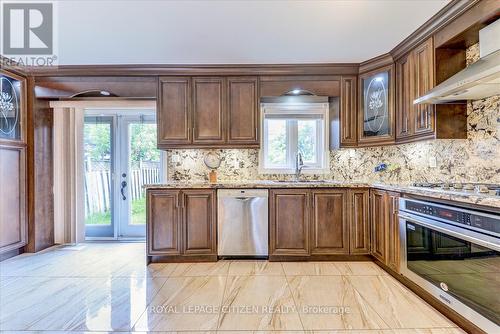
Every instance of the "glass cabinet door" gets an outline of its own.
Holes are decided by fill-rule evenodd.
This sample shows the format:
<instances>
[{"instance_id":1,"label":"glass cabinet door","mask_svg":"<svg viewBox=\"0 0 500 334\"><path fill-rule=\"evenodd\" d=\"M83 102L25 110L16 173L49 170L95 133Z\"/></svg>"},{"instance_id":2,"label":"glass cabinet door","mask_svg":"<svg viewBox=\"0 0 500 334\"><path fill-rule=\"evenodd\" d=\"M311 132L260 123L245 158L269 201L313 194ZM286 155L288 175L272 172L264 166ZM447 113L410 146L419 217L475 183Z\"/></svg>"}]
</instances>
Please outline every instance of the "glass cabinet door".
<instances>
[{"instance_id":1,"label":"glass cabinet door","mask_svg":"<svg viewBox=\"0 0 500 334\"><path fill-rule=\"evenodd\" d=\"M393 92L392 65L378 70L360 75L360 91L359 132L359 139L360 143L375 143L394 142Z\"/></svg>"},{"instance_id":2,"label":"glass cabinet door","mask_svg":"<svg viewBox=\"0 0 500 334\"><path fill-rule=\"evenodd\" d=\"M22 127L23 121L22 116L23 100L24 80L15 77L2 72L1 71L0 78L0 140L9 140L22 141Z\"/></svg>"}]
</instances>

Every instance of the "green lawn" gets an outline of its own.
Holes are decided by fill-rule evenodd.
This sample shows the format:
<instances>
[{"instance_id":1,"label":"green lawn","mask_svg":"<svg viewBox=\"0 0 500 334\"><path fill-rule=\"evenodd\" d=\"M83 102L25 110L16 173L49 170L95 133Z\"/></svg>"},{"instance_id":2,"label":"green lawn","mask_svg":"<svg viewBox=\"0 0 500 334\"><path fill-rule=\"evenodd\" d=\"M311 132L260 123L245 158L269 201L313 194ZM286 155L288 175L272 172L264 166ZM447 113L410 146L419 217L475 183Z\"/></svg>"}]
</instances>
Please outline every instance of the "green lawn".
<instances>
[{"instance_id":1,"label":"green lawn","mask_svg":"<svg viewBox=\"0 0 500 334\"><path fill-rule=\"evenodd\" d=\"M131 216L131 224L146 224L146 211L145 198L142 198L132 201L131 206L132 215ZM108 211L104 213L95 213L87 217L85 221L85 225L107 225L111 223L111 211Z\"/></svg>"}]
</instances>

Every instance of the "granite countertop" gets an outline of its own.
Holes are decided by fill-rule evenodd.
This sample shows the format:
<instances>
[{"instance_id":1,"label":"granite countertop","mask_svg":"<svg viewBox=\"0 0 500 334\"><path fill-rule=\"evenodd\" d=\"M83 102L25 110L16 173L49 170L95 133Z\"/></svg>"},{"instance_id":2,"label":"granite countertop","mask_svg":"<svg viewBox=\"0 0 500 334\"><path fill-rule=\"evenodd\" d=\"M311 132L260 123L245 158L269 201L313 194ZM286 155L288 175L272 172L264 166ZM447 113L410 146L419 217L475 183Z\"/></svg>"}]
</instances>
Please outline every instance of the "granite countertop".
<instances>
[{"instance_id":1,"label":"granite countertop","mask_svg":"<svg viewBox=\"0 0 500 334\"><path fill-rule=\"evenodd\" d=\"M374 188L404 193L405 194L416 195L451 201L473 204L484 206L500 208L500 196L488 194L481 194L448 190L444 190L437 188L432 189L426 188L416 187L406 184L367 183L359 182L346 182L330 180L295 181L257 180L242 182L222 182L218 183L198 182L187 183L185 182L174 182L163 184L155 184L145 185L144 188L149 189L180 189L184 188L199 189L226 189L249 188L347 188Z\"/></svg>"}]
</instances>

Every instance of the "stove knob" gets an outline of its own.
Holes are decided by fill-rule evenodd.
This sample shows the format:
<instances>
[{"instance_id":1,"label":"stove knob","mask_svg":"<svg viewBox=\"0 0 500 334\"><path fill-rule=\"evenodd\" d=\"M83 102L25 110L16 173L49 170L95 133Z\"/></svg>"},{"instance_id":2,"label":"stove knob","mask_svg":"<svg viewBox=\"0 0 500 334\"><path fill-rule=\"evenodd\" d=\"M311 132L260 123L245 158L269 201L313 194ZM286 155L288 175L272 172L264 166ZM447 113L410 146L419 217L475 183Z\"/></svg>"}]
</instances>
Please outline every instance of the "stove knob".
<instances>
[{"instance_id":1,"label":"stove knob","mask_svg":"<svg viewBox=\"0 0 500 334\"><path fill-rule=\"evenodd\" d=\"M459 183L455 183L453 186L454 189L461 189L463 188L463 184Z\"/></svg>"}]
</instances>

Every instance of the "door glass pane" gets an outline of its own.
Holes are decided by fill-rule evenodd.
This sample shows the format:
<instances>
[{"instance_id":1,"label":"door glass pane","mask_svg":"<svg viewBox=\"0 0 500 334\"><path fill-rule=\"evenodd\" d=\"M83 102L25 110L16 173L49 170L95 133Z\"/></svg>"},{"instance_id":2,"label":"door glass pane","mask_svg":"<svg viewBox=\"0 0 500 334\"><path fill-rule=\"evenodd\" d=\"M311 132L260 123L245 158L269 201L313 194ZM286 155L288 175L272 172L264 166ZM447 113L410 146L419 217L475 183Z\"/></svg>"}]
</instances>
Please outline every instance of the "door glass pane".
<instances>
[{"instance_id":1,"label":"door glass pane","mask_svg":"<svg viewBox=\"0 0 500 334\"><path fill-rule=\"evenodd\" d=\"M388 90L389 84L389 72L382 72L369 77L363 80L363 92L364 96L362 101L363 105L363 136L367 137L387 135L390 133L389 110L388 102L389 102Z\"/></svg>"},{"instance_id":2,"label":"door glass pane","mask_svg":"<svg viewBox=\"0 0 500 334\"><path fill-rule=\"evenodd\" d=\"M161 169L160 150L157 149L157 125L154 123L130 123L129 126L129 176L130 214L130 224L135 225L141 225L146 223L146 216L145 193L142 185L149 184L160 183L161 179Z\"/></svg>"},{"instance_id":3,"label":"door glass pane","mask_svg":"<svg viewBox=\"0 0 500 334\"><path fill-rule=\"evenodd\" d=\"M265 137L268 141L263 144L266 145L266 156L265 158L266 162L266 167L282 167L286 166L287 162L287 154L288 150L287 145L287 120L283 119L266 119L266 132Z\"/></svg>"},{"instance_id":4,"label":"door glass pane","mask_svg":"<svg viewBox=\"0 0 500 334\"><path fill-rule=\"evenodd\" d=\"M93 118L91 117L85 119L84 130L84 158L85 164L84 168L85 174L84 184L85 190L85 225L112 225L112 189L111 185L112 179L112 155L111 132L111 122L104 122L97 117Z\"/></svg>"},{"instance_id":5,"label":"door glass pane","mask_svg":"<svg viewBox=\"0 0 500 334\"><path fill-rule=\"evenodd\" d=\"M20 139L21 108L21 81L9 77L2 74L0 76L0 138L9 139Z\"/></svg>"},{"instance_id":6,"label":"door glass pane","mask_svg":"<svg viewBox=\"0 0 500 334\"><path fill-rule=\"evenodd\" d=\"M317 126L318 122L315 120L298 120L298 150L302 153L303 157L304 163L314 164L318 162L317 151L317 130L318 132Z\"/></svg>"}]
</instances>

